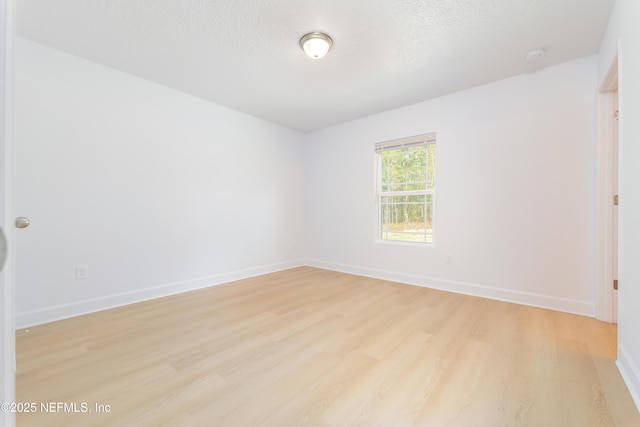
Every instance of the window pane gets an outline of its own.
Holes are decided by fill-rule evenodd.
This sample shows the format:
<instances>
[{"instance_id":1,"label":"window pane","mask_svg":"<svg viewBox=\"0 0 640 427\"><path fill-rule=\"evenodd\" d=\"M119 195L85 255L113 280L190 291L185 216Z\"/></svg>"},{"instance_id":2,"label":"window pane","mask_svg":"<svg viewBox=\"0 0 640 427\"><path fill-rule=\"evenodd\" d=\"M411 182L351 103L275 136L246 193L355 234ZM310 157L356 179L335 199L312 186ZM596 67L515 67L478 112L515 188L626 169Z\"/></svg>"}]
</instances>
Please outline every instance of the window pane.
<instances>
[{"instance_id":1,"label":"window pane","mask_svg":"<svg viewBox=\"0 0 640 427\"><path fill-rule=\"evenodd\" d=\"M380 234L380 238L384 240L430 243L433 241L433 217L432 194L425 195L395 196L381 196L381 217L380 221L381 227Z\"/></svg>"},{"instance_id":2,"label":"window pane","mask_svg":"<svg viewBox=\"0 0 640 427\"><path fill-rule=\"evenodd\" d=\"M435 190L435 178L436 180L435 174L436 170L435 169L435 156L436 144L431 144L426 146L426 152L427 166L426 170L427 176L427 189L431 190Z\"/></svg>"},{"instance_id":3,"label":"window pane","mask_svg":"<svg viewBox=\"0 0 640 427\"><path fill-rule=\"evenodd\" d=\"M435 144L418 146L381 151L381 192L400 191L410 191L423 190L427 189L427 153L430 147L435 147ZM433 148L433 156L435 152Z\"/></svg>"}]
</instances>

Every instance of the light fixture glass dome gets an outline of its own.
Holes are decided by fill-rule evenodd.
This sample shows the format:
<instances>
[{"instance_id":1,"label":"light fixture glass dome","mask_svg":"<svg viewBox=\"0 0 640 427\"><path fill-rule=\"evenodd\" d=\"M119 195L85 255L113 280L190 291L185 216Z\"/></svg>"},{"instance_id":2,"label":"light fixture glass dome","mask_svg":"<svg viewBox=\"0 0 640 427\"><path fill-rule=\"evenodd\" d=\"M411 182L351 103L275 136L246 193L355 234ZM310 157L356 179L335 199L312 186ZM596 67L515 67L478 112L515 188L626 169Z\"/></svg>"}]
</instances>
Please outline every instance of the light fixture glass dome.
<instances>
[{"instance_id":1,"label":"light fixture glass dome","mask_svg":"<svg viewBox=\"0 0 640 427\"><path fill-rule=\"evenodd\" d=\"M316 32L305 34L300 40L300 46L310 58L318 59L324 57L330 49L333 43L331 38L327 34Z\"/></svg>"}]
</instances>

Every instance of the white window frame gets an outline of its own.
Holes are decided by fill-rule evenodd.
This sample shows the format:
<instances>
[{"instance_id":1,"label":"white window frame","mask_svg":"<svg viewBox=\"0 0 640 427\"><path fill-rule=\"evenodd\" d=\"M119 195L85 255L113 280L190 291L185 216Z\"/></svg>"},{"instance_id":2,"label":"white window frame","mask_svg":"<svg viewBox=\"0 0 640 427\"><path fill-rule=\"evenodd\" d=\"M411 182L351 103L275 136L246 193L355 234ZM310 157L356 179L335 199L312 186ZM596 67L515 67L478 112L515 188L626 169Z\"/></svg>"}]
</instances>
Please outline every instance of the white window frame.
<instances>
[{"instance_id":1,"label":"white window frame","mask_svg":"<svg viewBox=\"0 0 640 427\"><path fill-rule=\"evenodd\" d=\"M397 191L382 191L382 157L380 154L385 151L401 148L407 148L415 146L428 145L436 145L436 132L424 134L395 140L386 141L374 144L375 172L375 242L378 243L434 247L436 230L435 205L436 194L435 179L432 190L425 186L425 190ZM423 195L426 196L431 195L431 212L432 224L431 241L426 241L428 235L425 228L425 242L418 242L406 240L394 240L384 239L382 235L382 199L386 196L397 196Z\"/></svg>"}]
</instances>

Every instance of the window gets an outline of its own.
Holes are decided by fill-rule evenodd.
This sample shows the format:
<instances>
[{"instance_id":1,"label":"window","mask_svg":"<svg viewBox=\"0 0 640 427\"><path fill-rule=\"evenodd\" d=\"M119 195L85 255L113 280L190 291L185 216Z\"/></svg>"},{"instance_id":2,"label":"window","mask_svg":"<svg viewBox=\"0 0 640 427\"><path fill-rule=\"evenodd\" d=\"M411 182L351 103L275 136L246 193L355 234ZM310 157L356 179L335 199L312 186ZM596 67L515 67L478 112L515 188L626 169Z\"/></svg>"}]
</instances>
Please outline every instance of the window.
<instances>
[{"instance_id":1,"label":"window","mask_svg":"<svg viewBox=\"0 0 640 427\"><path fill-rule=\"evenodd\" d=\"M430 244L434 244L435 160L435 133L375 144L375 152L377 164L376 190L377 240L382 241L407 242Z\"/></svg>"}]
</instances>

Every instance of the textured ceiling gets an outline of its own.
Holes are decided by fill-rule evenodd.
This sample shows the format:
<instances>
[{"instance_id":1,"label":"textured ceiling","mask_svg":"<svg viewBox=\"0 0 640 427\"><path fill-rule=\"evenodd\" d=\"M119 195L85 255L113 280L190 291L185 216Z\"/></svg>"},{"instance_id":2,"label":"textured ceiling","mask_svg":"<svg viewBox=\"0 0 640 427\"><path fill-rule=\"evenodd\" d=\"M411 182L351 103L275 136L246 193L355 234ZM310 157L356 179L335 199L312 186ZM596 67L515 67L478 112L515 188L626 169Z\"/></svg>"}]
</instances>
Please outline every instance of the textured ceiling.
<instances>
[{"instance_id":1,"label":"textured ceiling","mask_svg":"<svg viewBox=\"0 0 640 427\"><path fill-rule=\"evenodd\" d=\"M17 32L19 36L294 129L306 132L530 71L535 67L525 60L527 51L543 47L548 53L536 67L552 65L598 52L614 0L215 0L18 0L17 5ZM314 60L304 55L298 44L300 37L310 31L324 31L334 39L334 47L323 60Z\"/></svg>"}]
</instances>

